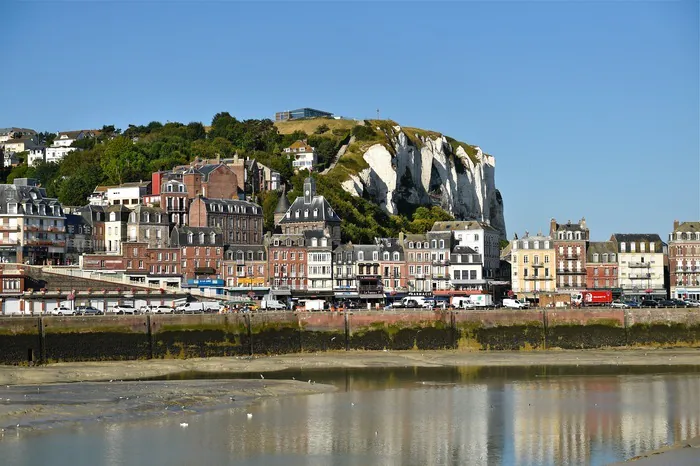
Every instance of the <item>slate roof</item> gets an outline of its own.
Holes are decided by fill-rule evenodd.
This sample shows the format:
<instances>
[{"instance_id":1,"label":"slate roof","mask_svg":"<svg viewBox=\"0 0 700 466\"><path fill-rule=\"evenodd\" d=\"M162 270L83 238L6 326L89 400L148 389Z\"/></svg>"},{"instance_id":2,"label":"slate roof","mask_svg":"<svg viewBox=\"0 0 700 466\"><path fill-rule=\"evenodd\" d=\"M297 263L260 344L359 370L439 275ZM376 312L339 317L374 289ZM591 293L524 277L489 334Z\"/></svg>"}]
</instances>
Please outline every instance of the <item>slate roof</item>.
<instances>
[{"instance_id":1,"label":"slate roof","mask_svg":"<svg viewBox=\"0 0 700 466\"><path fill-rule=\"evenodd\" d=\"M253 260L259 260L259 252L263 252L263 260L266 260L267 256L266 251L264 245L249 245L229 244L224 247L224 257L228 260L237 260L237 252L243 252L245 256L245 260L248 260L247 256L249 251L254 253ZM232 253L233 255L232 259L229 259L229 254Z\"/></svg>"},{"instance_id":2,"label":"slate roof","mask_svg":"<svg viewBox=\"0 0 700 466\"><path fill-rule=\"evenodd\" d=\"M257 204L248 201L236 199L215 199L199 196L198 199L201 199L204 203L208 211L214 212L218 212L218 210L213 210L214 208L218 209L218 206L222 206L222 213L228 213L228 206L238 206L238 212L236 212L234 208L234 213L245 213L255 215L262 216L262 208Z\"/></svg>"},{"instance_id":3,"label":"slate roof","mask_svg":"<svg viewBox=\"0 0 700 466\"><path fill-rule=\"evenodd\" d=\"M308 249L332 249L332 241L329 235L325 234L325 232L321 230L305 230L303 234ZM326 246L321 246L320 238L326 238L327 241ZM315 238L320 241L318 241L317 246L313 247L312 244L312 239Z\"/></svg>"},{"instance_id":4,"label":"slate roof","mask_svg":"<svg viewBox=\"0 0 700 466\"><path fill-rule=\"evenodd\" d=\"M700 231L700 222L696 221L691 221L693 222L684 222L680 223L678 227L673 230L674 233L679 232L696 232Z\"/></svg>"},{"instance_id":5,"label":"slate roof","mask_svg":"<svg viewBox=\"0 0 700 466\"><path fill-rule=\"evenodd\" d=\"M663 242L658 234L623 234L617 233L612 235L611 240L617 243L616 246L618 252L622 252L620 247L622 242L626 243L626 253L630 252L629 244L632 243L648 243L646 244L655 243L655 253L663 253L663 248L666 244ZM639 248L637 247L635 252L640 253Z\"/></svg>"},{"instance_id":6,"label":"slate roof","mask_svg":"<svg viewBox=\"0 0 700 466\"><path fill-rule=\"evenodd\" d=\"M276 208L274 212L276 214L285 213L289 210L290 204L286 194L286 189L284 189L279 198Z\"/></svg>"},{"instance_id":7,"label":"slate roof","mask_svg":"<svg viewBox=\"0 0 700 466\"><path fill-rule=\"evenodd\" d=\"M458 245L454 247L453 246L452 253L459 254L479 254L473 249L472 248L467 246Z\"/></svg>"},{"instance_id":8,"label":"slate roof","mask_svg":"<svg viewBox=\"0 0 700 466\"><path fill-rule=\"evenodd\" d=\"M323 221L331 223L335 222L340 223L340 219L324 196L314 195L309 204L304 204L304 196L297 197L288 210L286 215L280 220L280 224L286 224L303 223ZM308 210L308 217L304 217L304 213ZM313 215L316 208L317 215ZM297 217L297 211L300 215Z\"/></svg>"},{"instance_id":9,"label":"slate roof","mask_svg":"<svg viewBox=\"0 0 700 466\"><path fill-rule=\"evenodd\" d=\"M117 215L117 220L114 221L127 222L129 215L132 211L123 205L119 204L120 205L116 205L108 206L105 212L106 221L110 221L110 214L116 211Z\"/></svg>"},{"instance_id":10,"label":"slate roof","mask_svg":"<svg viewBox=\"0 0 700 466\"><path fill-rule=\"evenodd\" d=\"M499 231L487 223L475 220L458 221L454 220L452 221L441 221L435 222L431 230L432 232L445 231L453 231L476 230L486 230L495 232Z\"/></svg>"},{"instance_id":11,"label":"slate roof","mask_svg":"<svg viewBox=\"0 0 700 466\"><path fill-rule=\"evenodd\" d=\"M574 232L578 231L583 232L590 230L585 226L585 219L581 219L581 221L577 223L568 222L564 224L557 223L555 222L555 231L570 231ZM583 223L583 225L580 224Z\"/></svg>"},{"instance_id":12,"label":"slate roof","mask_svg":"<svg viewBox=\"0 0 700 466\"><path fill-rule=\"evenodd\" d=\"M276 234L272 235L268 235L265 239L266 244L270 247L302 247L306 244L305 240L304 235L300 234ZM289 246L286 245L287 239L291 239L291 245ZM279 246L274 246L274 241L279 240Z\"/></svg>"},{"instance_id":13,"label":"slate roof","mask_svg":"<svg viewBox=\"0 0 700 466\"><path fill-rule=\"evenodd\" d=\"M8 202L13 201L17 203L17 209L18 215L24 215L26 204L31 204L37 206L41 204L48 206L60 205L57 199L46 197L46 192L44 188L35 186L0 184L0 214L8 214L8 210L7 206ZM52 214L47 211L47 216ZM35 199L31 198L34 193Z\"/></svg>"},{"instance_id":14,"label":"slate roof","mask_svg":"<svg viewBox=\"0 0 700 466\"><path fill-rule=\"evenodd\" d=\"M223 246L223 232L221 228L215 227L203 227L177 226L172 229L170 238L171 246L175 247L192 246ZM192 233L192 243L188 242L188 237L189 233ZM200 233L204 233L204 241L200 242ZM211 242L211 234L215 233L215 241Z\"/></svg>"},{"instance_id":15,"label":"slate roof","mask_svg":"<svg viewBox=\"0 0 700 466\"><path fill-rule=\"evenodd\" d=\"M610 258L610 254L617 254L616 244L612 241L593 242L592 241L588 243L588 247L586 252L587 258L587 262L593 263L594 254L599 254L599 261L594 263L600 263L602 260L602 254L608 254L608 258Z\"/></svg>"},{"instance_id":16,"label":"slate roof","mask_svg":"<svg viewBox=\"0 0 700 466\"><path fill-rule=\"evenodd\" d=\"M94 226L94 223L97 222L97 218L96 213L101 213L102 214L100 222L104 222L106 217L105 216L105 211L103 206L95 205L89 205L78 208L76 212L84 218L86 222Z\"/></svg>"},{"instance_id":17,"label":"slate roof","mask_svg":"<svg viewBox=\"0 0 700 466\"><path fill-rule=\"evenodd\" d=\"M157 207L153 207L141 205L135 205L132 212L136 214L136 220L135 224L144 224L167 225L169 224L167 215L161 208ZM149 220L147 223L144 216L147 212L149 215ZM156 221L158 215L160 215L160 222Z\"/></svg>"}]
</instances>

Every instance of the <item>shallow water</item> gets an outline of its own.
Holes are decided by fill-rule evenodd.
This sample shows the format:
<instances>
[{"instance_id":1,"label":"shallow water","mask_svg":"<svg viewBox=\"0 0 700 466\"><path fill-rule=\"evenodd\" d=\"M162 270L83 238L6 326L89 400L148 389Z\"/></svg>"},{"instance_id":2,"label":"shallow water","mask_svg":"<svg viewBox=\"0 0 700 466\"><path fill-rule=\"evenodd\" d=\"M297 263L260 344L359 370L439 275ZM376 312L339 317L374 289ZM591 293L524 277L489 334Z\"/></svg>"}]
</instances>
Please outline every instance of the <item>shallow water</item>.
<instances>
[{"instance_id":1,"label":"shallow water","mask_svg":"<svg viewBox=\"0 0 700 466\"><path fill-rule=\"evenodd\" d=\"M264 399L250 406L191 414L183 413L130 421L82 423L75 427L61 427L42 432L7 431L0 442L1 464L22 465L240 464L245 465L420 465L441 464L510 465L606 464L700 434L700 373L696 368L542 367L536 368L415 368L290 371L262 374L268 379L277 377L335 384L338 392ZM204 375L190 372L169 379L199 378ZM71 396L79 396L80 384L72 384ZM178 380L171 380L151 383L177 384Z\"/></svg>"}]
</instances>

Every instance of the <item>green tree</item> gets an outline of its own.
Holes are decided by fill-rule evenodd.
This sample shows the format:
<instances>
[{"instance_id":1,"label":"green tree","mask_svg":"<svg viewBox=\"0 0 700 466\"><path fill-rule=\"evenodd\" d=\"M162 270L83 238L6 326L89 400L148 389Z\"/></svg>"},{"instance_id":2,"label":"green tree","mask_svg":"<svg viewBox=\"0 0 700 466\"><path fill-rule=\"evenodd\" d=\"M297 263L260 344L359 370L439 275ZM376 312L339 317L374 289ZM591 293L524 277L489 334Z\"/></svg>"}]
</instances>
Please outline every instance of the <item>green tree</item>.
<instances>
[{"instance_id":1,"label":"green tree","mask_svg":"<svg viewBox=\"0 0 700 466\"><path fill-rule=\"evenodd\" d=\"M323 134L329 131L330 128L329 127L327 124L323 123L324 124L319 125L314 132L316 134Z\"/></svg>"},{"instance_id":2,"label":"green tree","mask_svg":"<svg viewBox=\"0 0 700 466\"><path fill-rule=\"evenodd\" d=\"M280 194L276 191L260 192L258 201L262 207L264 219L264 231L272 231L274 228L274 210L276 209Z\"/></svg>"},{"instance_id":3,"label":"green tree","mask_svg":"<svg viewBox=\"0 0 700 466\"><path fill-rule=\"evenodd\" d=\"M144 177L146 173L147 162L143 154L131 140L125 137L118 136L106 143L102 160L102 168L106 177L108 182L114 184L121 184L128 181L135 181Z\"/></svg>"}]
</instances>

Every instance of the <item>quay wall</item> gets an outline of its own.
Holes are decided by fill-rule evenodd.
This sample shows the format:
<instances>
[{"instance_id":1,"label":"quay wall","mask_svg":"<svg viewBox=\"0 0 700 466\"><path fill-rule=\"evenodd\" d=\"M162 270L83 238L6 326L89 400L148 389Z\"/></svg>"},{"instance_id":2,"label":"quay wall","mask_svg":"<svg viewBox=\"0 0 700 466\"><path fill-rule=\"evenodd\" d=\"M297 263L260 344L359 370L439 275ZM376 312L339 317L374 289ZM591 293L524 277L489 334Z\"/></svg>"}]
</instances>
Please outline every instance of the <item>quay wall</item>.
<instances>
[{"instance_id":1,"label":"quay wall","mask_svg":"<svg viewBox=\"0 0 700 466\"><path fill-rule=\"evenodd\" d=\"M351 350L429 350L433 349L476 350L534 350L554 348L573 349L612 347L700 347L700 309L611 309L575 310L489 310L451 311L405 310L386 311L273 313L231 314L40 317L0 317L0 364L33 364L63 361L129 360L160 358L180 358L255 355Z\"/></svg>"}]
</instances>

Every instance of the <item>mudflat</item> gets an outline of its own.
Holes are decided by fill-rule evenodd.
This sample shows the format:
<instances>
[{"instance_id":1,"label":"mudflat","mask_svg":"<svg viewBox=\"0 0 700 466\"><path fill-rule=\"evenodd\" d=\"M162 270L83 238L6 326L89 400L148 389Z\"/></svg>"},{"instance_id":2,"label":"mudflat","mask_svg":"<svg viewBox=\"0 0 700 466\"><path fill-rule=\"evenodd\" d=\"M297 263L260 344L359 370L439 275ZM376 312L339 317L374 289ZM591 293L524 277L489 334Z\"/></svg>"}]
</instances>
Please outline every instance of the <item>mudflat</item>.
<instances>
[{"instance_id":1,"label":"mudflat","mask_svg":"<svg viewBox=\"0 0 700 466\"><path fill-rule=\"evenodd\" d=\"M229 357L198 359L176 359L59 363L36 367L0 366L0 385L28 384L145 379L192 371L222 373L267 372L288 369L390 367L448 367L471 366L595 366L600 365L615 366L700 366L700 349L685 349L635 349L516 351L470 352L449 350L443 351L365 351L306 353L271 356Z\"/></svg>"}]
</instances>

